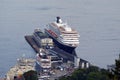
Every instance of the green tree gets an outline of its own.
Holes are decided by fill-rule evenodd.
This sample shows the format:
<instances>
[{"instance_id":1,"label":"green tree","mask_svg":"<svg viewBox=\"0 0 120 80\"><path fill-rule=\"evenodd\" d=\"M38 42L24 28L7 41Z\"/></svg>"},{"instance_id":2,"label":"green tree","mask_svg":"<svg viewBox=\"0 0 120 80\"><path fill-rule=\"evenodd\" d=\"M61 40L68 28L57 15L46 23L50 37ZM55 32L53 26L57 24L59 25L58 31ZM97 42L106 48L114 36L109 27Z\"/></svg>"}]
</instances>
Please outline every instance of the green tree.
<instances>
[{"instance_id":1,"label":"green tree","mask_svg":"<svg viewBox=\"0 0 120 80\"><path fill-rule=\"evenodd\" d=\"M87 77L87 80L109 80L108 76L107 76L106 71L104 75L101 71L100 71L98 72L90 72Z\"/></svg>"},{"instance_id":2,"label":"green tree","mask_svg":"<svg viewBox=\"0 0 120 80\"><path fill-rule=\"evenodd\" d=\"M115 67L114 72L115 78L116 80L120 80L120 55L119 53L119 58L115 60Z\"/></svg>"},{"instance_id":3,"label":"green tree","mask_svg":"<svg viewBox=\"0 0 120 80\"><path fill-rule=\"evenodd\" d=\"M98 72L90 72L87 77L87 80L100 80L101 76L102 75Z\"/></svg>"},{"instance_id":4,"label":"green tree","mask_svg":"<svg viewBox=\"0 0 120 80\"><path fill-rule=\"evenodd\" d=\"M115 67L114 67L110 70L113 72L109 72L109 74L108 75L111 80L120 80L120 55L119 53L119 58L115 60Z\"/></svg>"},{"instance_id":5,"label":"green tree","mask_svg":"<svg viewBox=\"0 0 120 80\"><path fill-rule=\"evenodd\" d=\"M60 78L59 80L109 80L107 75L108 73L108 71L104 69L101 69L95 66L92 66L87 69L78 69L73 72L71 76L66 76L68 77L65 76Z\"/></svg>"},{"instance_id":6,"label":"green tree","mask_svg":"<svg viewBox=\"0 0 120 80\"><path fill-rule=\"evenodd\" d=\"M86 70L87 69L79 69L75 71L74 71L71 77L75 80L86 80L86 75L87 77Z\"/></svg>"},{"instance_id":7,"label":"green tree","mask_svg":"<svg viewBox=\"0 0 120 80\"><path fill-rule=\"evenodd\" d=\"M37 73L36 71L31 70L29 71L24 73L23 75L25 79L26 80L38 80Z\"/></svg>"}]
</instances>

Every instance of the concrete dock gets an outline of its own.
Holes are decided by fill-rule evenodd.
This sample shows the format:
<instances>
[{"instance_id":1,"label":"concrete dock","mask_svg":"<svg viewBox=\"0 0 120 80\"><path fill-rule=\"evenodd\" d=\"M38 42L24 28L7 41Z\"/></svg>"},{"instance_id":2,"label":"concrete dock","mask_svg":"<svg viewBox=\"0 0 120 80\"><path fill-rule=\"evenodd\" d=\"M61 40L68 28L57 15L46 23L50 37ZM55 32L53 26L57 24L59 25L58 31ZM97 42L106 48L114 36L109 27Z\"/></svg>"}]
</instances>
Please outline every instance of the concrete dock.
<instances>
[{"instance_id":1,"label":"concrete dock","mask_svg":"<svg viewBox=\"0 0 120 80\"><path fill-rule=\"evenodd\" d=\"M29 35L25 36L26 41L29 43L36 53L40 52L39 51L39 47L34 40L32 35Z\"/></svg>"}]
</instances>

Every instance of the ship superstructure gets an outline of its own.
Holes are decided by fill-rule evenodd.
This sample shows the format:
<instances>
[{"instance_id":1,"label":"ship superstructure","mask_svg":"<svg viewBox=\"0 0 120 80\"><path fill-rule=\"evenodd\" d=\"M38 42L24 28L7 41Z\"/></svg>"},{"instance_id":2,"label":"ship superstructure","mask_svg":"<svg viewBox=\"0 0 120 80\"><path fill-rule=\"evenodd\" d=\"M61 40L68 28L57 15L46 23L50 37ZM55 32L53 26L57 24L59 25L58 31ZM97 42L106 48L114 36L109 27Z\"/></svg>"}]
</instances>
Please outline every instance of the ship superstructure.
<instances>
[{"instance_id":1,"label":"ship superstructure","mask_svg":"<svg viewBox=\"0 0 120 80\"><path fill-rule=\"evenodd\" d=\"M46 50L41 48L39 52L36 57L36 69L39 74L40 74L39 78L49 78L50 76L51 68L52 70L53 66L55 66L59 64L60 63L62 63L62 58L61 58L54 54L49 52L49 51Z\"/></svg>"},{"instance_id":2,"label":"ship superstructure","mask_svg":"<svg viewBox=\"0 0 120 80\"><path fill-rule=\"evenodd\" d=\"M40 49L40 51L36 56L36 60L38 65L40 66L41 70L46 69L50 69L51 67L51 60L50 56L47 55L44 49Z\"/></svg>"},{"instance_id":3,"label":"ship superstructure","mask_svg":"<svg viewBox=\"0 0 120 80\"><path fill-rule=\"evenodd\" d=\"M54 53L48 50L42 49L42 47L37 55L36 60L38 65L40 66L41 70L45 69L49 69L54 65L57 63L62 63L63 59Z\"/></svg>"},{"instance_id":4,"label":"ship superstructure","mask_svg":"<svg viewBox=\"0 0 120 80\"><path fill-rule=\"evenodd\" d=\"M53 46L53 40L50 38L44 33L39 29L35 29L33 35L33 37L35 41L38 45L38 46L46 48L52 48Z\"/></svg>"},{"instance_id":5,"label":"ship superstructure","mask_svg":"<svg viewBox=\"0 0 120 80\"><path fill-rule=\"evenodd\" d=\"M54 41L57 46L62 49L66 51L67 52L72 53L74 50L79 44L79 39L80 35L78 34L76 30L72 29L69 25L66 24L68 23L63 23L61 19L59 18L61 17L57 17L57 18L56 22L53 22L47 25L48 28L45 29L45 33L50 37L53 38Z\"/></svg>"}]
</instances>

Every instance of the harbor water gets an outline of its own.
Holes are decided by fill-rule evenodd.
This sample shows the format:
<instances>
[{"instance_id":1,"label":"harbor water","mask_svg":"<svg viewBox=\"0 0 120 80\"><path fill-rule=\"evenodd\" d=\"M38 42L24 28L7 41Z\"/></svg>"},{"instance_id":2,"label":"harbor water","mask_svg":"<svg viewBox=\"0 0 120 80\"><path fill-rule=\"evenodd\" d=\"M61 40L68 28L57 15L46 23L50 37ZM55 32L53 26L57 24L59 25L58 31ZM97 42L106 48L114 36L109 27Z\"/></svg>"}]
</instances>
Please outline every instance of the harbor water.
<instances>
[{"instance_id":1,"label":"harbor water","mask_svg":"<svg viewBox=\"0 0 120 80\"><path fill-rule=\"evenodd\" d=\"M23 56L27 57L34 58L35 54L35 53L28 43L25 41L24 36L27 35L32 34L35 28L41 28L43 31L46 26L47 23L54 21L56 16L61 16L61 18L65 21L72 27L78 31L80 35L80 44L76 49L77 55L81 58L85 59L93 64L98 66L102 68L106 68L108 64L113 64L115 59L119 57L118 56L120 52L120 4L119 6L120 0L0 0L0 77L3 77L10 68L16 64L17 58L19 58Z\"/></svg>"}]
</instances>

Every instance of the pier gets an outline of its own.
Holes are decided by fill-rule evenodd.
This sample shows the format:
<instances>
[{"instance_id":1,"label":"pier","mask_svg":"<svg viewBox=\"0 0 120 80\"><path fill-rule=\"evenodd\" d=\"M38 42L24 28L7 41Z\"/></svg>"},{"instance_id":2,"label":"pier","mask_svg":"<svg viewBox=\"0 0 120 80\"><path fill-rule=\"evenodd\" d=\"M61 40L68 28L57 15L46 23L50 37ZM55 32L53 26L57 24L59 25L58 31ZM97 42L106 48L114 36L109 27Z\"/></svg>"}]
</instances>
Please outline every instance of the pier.
<instances>
[{"instance_id":1,"label":"pier","mask_svg":"<svg viewBox=\"0 0 120 80\"><path fill-rule=\"evenodd\" d=\"M37 45L33 39L33 36L32 35L29 35L25 36L26 41L29 43L36 53L40 52L39 51L39 46Z\"/></svg>"}]
</instances>

